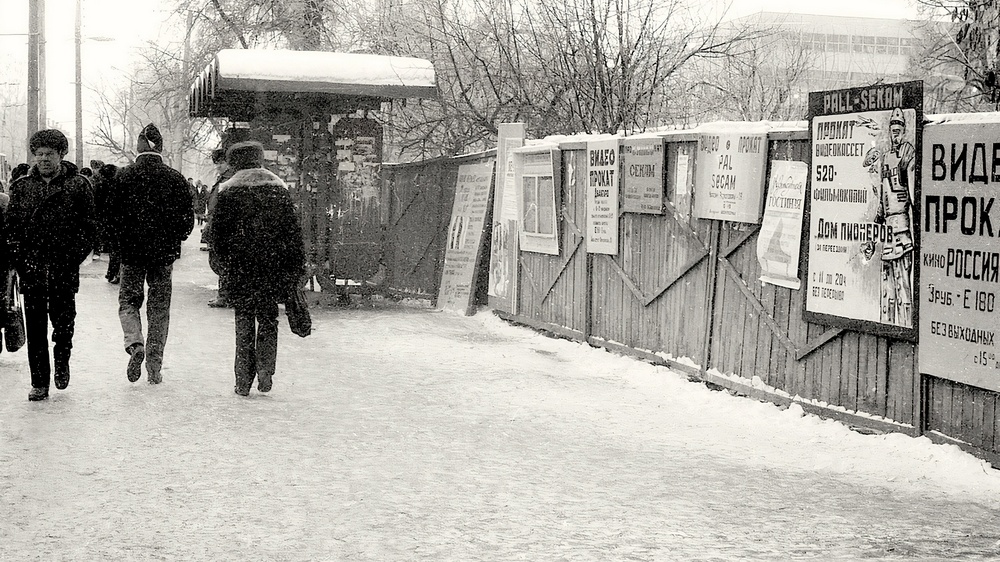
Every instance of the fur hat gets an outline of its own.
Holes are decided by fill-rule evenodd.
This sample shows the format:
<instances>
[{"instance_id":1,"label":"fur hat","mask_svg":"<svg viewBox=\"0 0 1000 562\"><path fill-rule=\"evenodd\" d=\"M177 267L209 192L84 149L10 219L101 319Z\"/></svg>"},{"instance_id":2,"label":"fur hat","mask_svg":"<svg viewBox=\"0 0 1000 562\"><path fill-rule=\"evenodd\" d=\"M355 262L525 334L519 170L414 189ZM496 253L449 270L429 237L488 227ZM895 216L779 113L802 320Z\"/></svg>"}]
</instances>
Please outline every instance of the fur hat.
<instances>
[{"instance_id":1,"label":"fur hat","mask_svg":"<svg viewBox=\"0 0 1000 562\"><path fill-rule=\"evenodd\" d=\"M161 153L163 146L163 138L157 127L154 124L150 123L143 128L138 137L137 148L138 153L152 152Z\"/></svg>"},{"instance_id":2,"label":"fur hat","mask_svg":"<svg viewBox=\"0 0 1000 562\"><path fill-rule=\"evenodd\" d=\"M263 168L263 147L262 143L255 141L238 142L227 149L226 160L230 168L234 170L240 170L252 168Z\"/></svg>"},{"instance_id":3,"label":"fur hat","mask_svg":"<svg viewBox=\"0 0 1000 562\"><path fill-rule=\"evenodd\" d=\"M114 178L117 172L118 168L115 164L104 164L99 168L98 172L102 178L109 180Z\"/></svg>"},{"instance_id":4,"label":"fur hat","mask_svg":"<svg viewBox=\"0 0 1000 562\"><path fill-rule=\"evenodd\" d=\"M30 138L29 143L29 150L33 155L37 149L43 147L52 149L58 152L61 156L65 156L68 152L68 140L62 132L56 129L48 129L35 132Z\"/></svg>"}]
</instances>

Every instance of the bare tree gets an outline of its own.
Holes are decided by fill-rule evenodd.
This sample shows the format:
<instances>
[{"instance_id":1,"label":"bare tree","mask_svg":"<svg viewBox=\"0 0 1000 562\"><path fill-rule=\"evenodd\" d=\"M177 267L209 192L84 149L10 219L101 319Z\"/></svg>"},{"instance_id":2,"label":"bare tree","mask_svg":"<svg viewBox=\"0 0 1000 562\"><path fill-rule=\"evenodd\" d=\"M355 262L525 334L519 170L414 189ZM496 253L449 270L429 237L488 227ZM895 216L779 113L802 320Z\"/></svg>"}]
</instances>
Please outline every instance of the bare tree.
<instances>
[{"instance_id":1,"label":"bare tree","mask_svg":"<svg viewBox=\"0 0 1000 562\"><path fill-rule=\"evenodd\" d=\"M175 54L153 45L148 45L140 51L138 68L134 76L130 77L127 84L93 89L99 100L97 106L97 123L91 132L94 144L129 162L134 160L136 135L148 123L152 122L159 128L165 139L163 153L167 161L178 167L184 152L199 149L213 129L211 122L187 118L187 89L192 77L183 73L181 61Z\"/></svg>"},{"instance_id":2,"label":"bare tree","mask_svg":"<svg viewBox=\"0 0 1000 562\"><path fill-rule=\"evenodd\" d=\"M489 147L499 122L524 121L532 136L585 132L641 131L668 118L673 98L672 85L680 71L700 59L730 56L741 41L758 34L746 27L723 36L719 22L703 21L688 0L572 0L562 3L543 3L530 0L469 0L461 3L444 0L420 0L403 5L396 0L382 0L373 14L371 50L387 54L405 54L426 58L434 62L441 96L438 100L394 108L393 125L405 135L400 147L421 149L416 156L427 157Z\"/></svg>"},{"instance_id":3,"label":"bare tree","mask_svg":"<svg viewBox=\"0 0 1000 562\"><path fill-rule=\"evenodd\" d=\"M914 68L924 77L928 111L991 111L1000 109L1000 0L919 0L926 20L919 30L920 44L924 47L914 60Z\"/></svg>"},{"instance_id":4,"label":"bare tree","mask_svg":"<svg viewBox=\"0 0 1000 562\"><path fill-rule=\"evenodd\" d=\"M128 86L112 86L95 88L91 91L99 99L96 109L96 123L91 131L91 144L106 150L118 159L133 162L136 154L135 149L135 124L143 121L145 117L137 106L134 82L130 82Z\"/></svg>"},{"instance_id":5,"label":"bare tree","mask_svg":"<svg viewBox=\"0 0 1000 562\"><path fill-rule=\"evenodd\" d=\"M805 119L807 106L806 81L810 72L817 67L817 55L804 47L801 42L776 28L760 28L760 35L742 40L729 56L708 60L694 66L689 78L688 93L699 102L692 103L690 112L696 120L726 119L752 121Z\"/></svg>"}]
</instances>

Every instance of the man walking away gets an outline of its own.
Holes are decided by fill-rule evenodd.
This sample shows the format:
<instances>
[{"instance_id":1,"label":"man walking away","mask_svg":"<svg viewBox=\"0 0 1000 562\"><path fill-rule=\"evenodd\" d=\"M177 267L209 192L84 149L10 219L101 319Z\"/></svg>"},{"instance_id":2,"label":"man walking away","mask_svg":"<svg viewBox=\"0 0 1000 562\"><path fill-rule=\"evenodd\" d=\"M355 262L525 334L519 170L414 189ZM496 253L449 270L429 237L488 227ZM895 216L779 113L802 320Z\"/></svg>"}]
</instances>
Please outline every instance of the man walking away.
<instances>
[{"instance_id":1,"label":"man walking away","mask_svg":"<svg viewBox=\"0 0 1000 562\"><path fill-rule=\"evenodd\" d=\"M109 256L108 265L105 277L109 284L120 284L120 270L121 266L120 255L111 225L113 212L111 208L112 197L117 189L117 176L118 167L113 164L104 164L100 169L98 174L102 179L100 189L103 189L103 202L101 192L95 193L95 200L97 208L98 220L103 223L104 239L103 243Z\"/></svg>"},{"instance_id":2,"label":"man walking away","mask_svg":"<svg viewBox=\"0 0 1000 562\"><path fill-rule=\"evenodd\" d=\"M211 251L213 236L212 221L219 194L223 189L222 185L233 176L234 171L226 161L226 150L220 148L213 150L211 157L218 175L217 179L207 196L207 219L201 234L201 242L207 245L205 249ZM209 262L211 268L219 277L219 284L216 298L209 301L208 306L215 308L223 308L230 307L227 290L220 272L220 268L211 252Z\"/></svg>"},{"instance_id":3,"label":"man walking away","mask_svg":"<svg viewBox=\"0 0 1000 562\"><path fill-rule=\"evenodd\" d=\"M236 350L234 370L236 395L247 396L256 376L260 393L270 391L276 364L278 303L286 300L304 273L304 251L299 220L284 182L276 175L263 168L263 148L261 143L252 141L234 144L227 152L227 161L235 173L221 188L212 221L213 239L210 251L216 256L235 314Z\"/></svg>"},{"instance_id":4,"label":"man walking away","mask_svg":"<svg viewBox=\"0 0 1000 562\"><path fill-rule=\"evenodd\" d=\"M186 181L182 174L166 165L160 154L163 139L156 126L151 123L140 132L137 145L138 155L134 164L127 166L118 174L115 189L112 194L112 225L122 265L119 298L119 316L124 334L125 351L131 356L127 368L128 381L135 382L141 377L141 363L146 362L147 377L149 384L159 384L162 379L161 371L165 344L167 340L172 289L172 264L180 255L182 242L193 230L193 211ZM144 343L140 311L145 295L146 301L147 335ZM144 295L146 284L149 292Z\"/></svg>"},{"instance_id":5,"label":"man walking away","mask_svg":"<svg viewBox=\"0 0 1000 562\"><path fill-rule=\"evenodd\" d=\"M50 372L48 345L48 328L51 320L55 386L61 390L68 386L70 378L69 364L76 317L75 297L79 287L79 268L93 249L96 236L94 200L90 182L79 174L76 165L62 160L68 151L68 141L63 133L54 129L37 131L30 139L29 145L35 164L25 176L12 183L6 233L13 263L20 279L20 289L24 297L27 347L32 389L28 397L32 402L48 399Z\"/></svg>"}]
</instances>

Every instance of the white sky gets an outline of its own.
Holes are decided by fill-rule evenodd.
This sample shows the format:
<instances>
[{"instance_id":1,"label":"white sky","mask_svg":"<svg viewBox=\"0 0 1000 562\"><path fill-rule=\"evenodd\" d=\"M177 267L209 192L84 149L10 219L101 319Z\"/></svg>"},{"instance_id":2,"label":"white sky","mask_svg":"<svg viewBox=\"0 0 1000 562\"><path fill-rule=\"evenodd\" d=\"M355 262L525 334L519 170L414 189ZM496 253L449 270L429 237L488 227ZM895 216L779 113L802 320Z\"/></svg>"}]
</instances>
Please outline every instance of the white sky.
<instances>
[{"instance_id":1,"label":"white sky","mask_svg":"<svg viewBox=\"0 0 1000 562\"><path fill-rule=\"evenodd\" d=\"M88 90L97 87L106 80L119 80L130 65L129 59L131 51L145 39L155 39L159 25L158 20L166 15L157 9L160 0L82 0L82 52L84 127L85 134L92 126L93 118L90 109L97 101ZM47 0L45 7L47 118L72 139L75 128L75 91L74 44L75 4L74 0ZM11 75L11 65L18 72L26 72L27 40L26 35L0 35L1 83L19 82L23 100L26 90L27 75ZM26 34L28 29L27 0L3 0L3 18L0 18L0 34ZM89 38L113 38L115 41L94 41ZM0 138L0 146L9 146L9 140Z\"/></svg>"}]
</instances>

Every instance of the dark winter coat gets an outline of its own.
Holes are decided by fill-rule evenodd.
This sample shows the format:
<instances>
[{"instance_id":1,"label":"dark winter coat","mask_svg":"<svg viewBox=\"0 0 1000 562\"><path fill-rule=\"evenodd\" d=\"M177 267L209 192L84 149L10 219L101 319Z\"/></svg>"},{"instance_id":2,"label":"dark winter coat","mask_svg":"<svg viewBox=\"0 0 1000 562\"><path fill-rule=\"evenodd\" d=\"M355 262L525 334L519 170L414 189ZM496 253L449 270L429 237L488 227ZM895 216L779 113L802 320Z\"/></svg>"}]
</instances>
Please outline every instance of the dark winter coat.
<instances>
[{"instance_id":1,"label":"dark winter coat","mask_svg":"<svg viewBox=\"0 0 1000 562\"><path fill-rule=\"evenodd\" d=\"M236 308L262 302L284 302L304 273L304 251L299 219L284 182L274 174L263 168L239 170L221 187L213 215L213 243L210 250L221 268L220 276L228 291L228 298Z\"/></svg>"},{"instance_id":2,"label":"dark winter coat","mask_svg":"<svg viewBox=\"0 0 1000 562\"><path fill-rule=\"evenodd\" d=\"M59 174L48 183L43 180L35 167L26 175L11 184L6 232L12 264L18 272L22 293L42 292L48 288L69 289L75 292L79 289L79 267L93 249L97 230L93 193L90 182L79 174L76 165L63 161Z\"/></svg>"},{"instance_id":3,"label":"dark winter coat","mask_svg":"<svg viewBox=\"0 0 1000 562\"><path fill-rule=\"evenodd\" d=\"M111 215L110 203L113 190L113 179L105 178L101 173L96 173L92 180L94 188L94 192L96 216L98 223L98 241L97 248L101 251L110 251L113 244L109 222Z\"/></svg>"},{"instance_id":4,"label":"dark winter coat","mask_svg":"<svg viewBox=\"0 0 1000 562\"><path fill-rule=\"evenodd\" d=\"M186 179L182 174L163 163L161 155L153 153L145 153L138 156L135 163L124 168L117 174L111 198L111 212L110 223L123 264L138 266L159 266L171 264L180 256L181 244L192 231L194 224L193 207Z\"/></svg>"},{"instance_id":5,"label":"dark winter coat","mask_svg":"<svg viewBox=\"0 0 1000 562\"><path fill-rule=\"evenodd\" d=\"M212 220L220 191L223 184L233 177L234 171L230 169L226 169L223 173L219 175L216 181L205 196L207 212L207 221L202 230L201 238L201 242L209 246L212 244ZM213 271L217 272L213 264Z\"/></svg>"}]
</instances>

